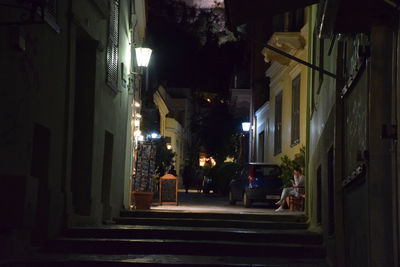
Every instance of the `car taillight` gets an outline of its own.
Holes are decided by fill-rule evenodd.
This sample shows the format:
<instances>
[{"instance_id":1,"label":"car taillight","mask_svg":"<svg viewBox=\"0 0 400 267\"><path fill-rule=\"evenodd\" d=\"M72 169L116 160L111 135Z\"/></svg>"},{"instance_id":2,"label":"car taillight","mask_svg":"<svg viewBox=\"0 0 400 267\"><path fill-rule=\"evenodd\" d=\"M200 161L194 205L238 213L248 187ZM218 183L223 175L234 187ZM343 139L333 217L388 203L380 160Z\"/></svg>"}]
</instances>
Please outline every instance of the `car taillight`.
<instances>
[{"instance_id":1,"label":"car taillight","mask_svg":"<svg viewBox=\"0 0 400 267\"><path fill-rule=\"evenodd\" d=\"M249 175L248 177L249 183L250 185L254 183L254 168L252 167L250 167Z\"/></svg>"}]
</instances>

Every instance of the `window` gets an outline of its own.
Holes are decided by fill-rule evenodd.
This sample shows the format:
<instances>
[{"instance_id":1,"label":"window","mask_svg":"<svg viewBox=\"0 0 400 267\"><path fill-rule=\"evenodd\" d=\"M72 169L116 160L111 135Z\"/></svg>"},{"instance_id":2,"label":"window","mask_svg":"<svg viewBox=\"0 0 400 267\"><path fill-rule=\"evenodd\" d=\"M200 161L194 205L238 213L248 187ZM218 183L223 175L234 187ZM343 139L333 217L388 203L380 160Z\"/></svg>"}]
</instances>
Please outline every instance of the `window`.
<instances>
[{"instance_id":1,"label":"window","mask_svg":"<svg viewBox=\"0 0 400 267\"><path fill-rule=\"evenodd\" d=\"M269 165L271 166L254 166L254 172L255 176L275 176L275 177L281 174L281 171L279 167L277 166Z\"/></svg>"},{"instance_id":2,"label":"window","mask_svg":"<svg viewBox=\"0 0 400 267\"><path fill-rule=\"evenodd\" d=\"M292 82L292 110L291 131L291 145L293 146L298 144L300 139L300 75L298 75Z\"/></svg>"},{"instance_id":3,"label":"window","mask_svg":"<svg viewBox=\"0 0 400 267\"><path fill-rule=\"evenodd\" d=\"M282 92L279 93L279 94L275 96L275 123L274 150L274 154L276 155L280 153L281 153L282 149Z\"/></svg>"},{"instance_id":4,"label":"window","mask_svg":"<svg viewBox=\"0 0 400 267\"><path fill-rule=\"evenodd\" d=\"M110 12L109 21L108 40L106 56L106 63L107 67L106 74L106 82L114 91L118 91L118 58L119 36L119 0L110 0Z\"/></svg>"},{"instance_id":5,"label":"window","mask_svg":"<svg viewBox=\"0 0 400 267\"><path fill-rule=\"evenodd\" d=\"M260 134L259 132L258 140L258 144L259 156L258 161L260 162L264 162L264 132L263 130Z\"/></svg>"}]
</instances>

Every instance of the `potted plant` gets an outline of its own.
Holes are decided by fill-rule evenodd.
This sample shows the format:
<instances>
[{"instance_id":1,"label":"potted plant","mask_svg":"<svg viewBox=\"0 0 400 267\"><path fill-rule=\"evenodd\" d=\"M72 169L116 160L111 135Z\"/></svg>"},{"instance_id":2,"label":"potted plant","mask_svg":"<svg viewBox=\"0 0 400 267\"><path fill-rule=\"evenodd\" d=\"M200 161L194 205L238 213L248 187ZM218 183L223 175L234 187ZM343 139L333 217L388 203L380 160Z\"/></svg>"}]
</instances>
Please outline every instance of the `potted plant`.
<instances>
[{"instance_id":1,"label":"potted plant","mask_svg":"<svg viewBox=\"0 0 400 267\"><path fill-rule=\"evenodd\" d=\"M281 159L281 164L280 164L282 172L280 176L280 179L281 177L283 183L283 187L288 187L292 186L291 180L293 179L293 170L297 167L304 169L305 165L305 148L303 145L300 149L300 152L296 154L293 160L291 159L286 155L284 155Z\"/></svg>"}]
</instances>

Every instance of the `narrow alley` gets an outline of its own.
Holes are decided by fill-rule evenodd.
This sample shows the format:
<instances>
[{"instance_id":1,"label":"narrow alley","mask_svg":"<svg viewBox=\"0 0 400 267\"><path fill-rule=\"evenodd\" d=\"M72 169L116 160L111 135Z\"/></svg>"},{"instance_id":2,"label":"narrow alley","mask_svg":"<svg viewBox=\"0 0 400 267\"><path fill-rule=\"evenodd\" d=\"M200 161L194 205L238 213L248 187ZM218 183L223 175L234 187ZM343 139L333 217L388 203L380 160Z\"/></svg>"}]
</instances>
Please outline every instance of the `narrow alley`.
<instances>
[{"instance_id":1,"label":"narrow alley","mask_svg":"<svg viewBox=\"0 0 400 267\"><path fill-rule=\"evenodd\" d=\"M48 0L0 0L0 209L2 216L0 227L0 266L255 266L278 267L400 267L400 144L398 140L400 113L400 0Z\"/></svg>"}]
</instances>

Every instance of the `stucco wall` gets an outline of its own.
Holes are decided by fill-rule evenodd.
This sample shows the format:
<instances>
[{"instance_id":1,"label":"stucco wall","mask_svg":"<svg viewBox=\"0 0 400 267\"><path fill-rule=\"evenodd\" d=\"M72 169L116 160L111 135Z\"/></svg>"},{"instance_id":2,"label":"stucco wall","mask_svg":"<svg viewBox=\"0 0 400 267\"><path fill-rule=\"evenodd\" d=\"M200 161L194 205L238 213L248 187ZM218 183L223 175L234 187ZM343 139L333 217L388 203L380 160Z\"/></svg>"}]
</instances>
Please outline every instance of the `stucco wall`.
<instances>
[{"instance_id":1,"label":"stucco wall","mask_svg":"<svg viewBox=\"0 0 400 267\"><path fill-rule=\"evenodd\" d=\"M183 146L185 141L183 131L183 129L181 125L178 121L173 118L168 118L167 116L166 121L166 127L165 136L167 136L171 138L172 151L176 153L174 160L175 162L175 168L177 172L178 175L180 175L181 168L182 168L184 163L183 158L184 158L183 151Z\"/></svg>"},{"instance_id":2,"label":"stucco wall","mask_svg":"<svg viewBox=\"0 0 400 267\"><path fill-rule=\"evenodd\" d=\"M301 147L306 144L306 128L307 122L306 117L307 103L308 70L305 66L294 61L290 61L289 65L283 65L274 60L265 74L270 78L270 100L256 111L256 121L255 125L256 133L256 151L257 161L260 161L261 149L260 145L259 134L264 130L264 162L269 162L279 164L281 163L281 158L284 154L294 159L295 154L299 153ZM292 109L292 81L300 74L300 138L298 144L292 145L291 137ZM275 134L275 96L282 92L282 146L281 153L274 154ZM306 24L301 31L301 35L305 40L305 45L303 49L296 51L294 55L301 59L306 60L308 56L308 30L309 24Z\"/></svg>"},{"instance_id":3,"label":"stucco wall","mask_svg":"<svg viewBox=\"0 0 400 267\"><path fill-rule=\"evenodd\" d=\"M106 68L106 53L108 30L108 17L103 14L96 9L91 2L81 1L73 1L73 11L75 18L74 30L82 30L88 34L90 38L99 42L96 55L96 63L95 102L93 137L93 150L92 173L91 182L92 186L91 193L91 213L88 219L81 216L72 216L70 224L95 223L101 223L103 211L103 206L106 205L110 212L110 217L117 216L121 208L127 205L126 194L129 194L124 186L127 185L130 178L129 168L124 165L131 161L126 159L129 155L126 150L127 139L130 139L128 128L130 119L132 98L128 93L128 88L122 86L122 78L127 82L130 71L131 51L130 42L128 5L128 1L120 1L119 36L119 59L118 92L113 91L105 82ZM109 203L102 203L101 198L102 193L103 165L105 134L106 131L113 135L112 175L111 176ZM125 77L121 77L122 70ZM123 70L121 63L123 63Z\"/></svg>"},{"instance_id":4,"label":"stucco wall","mask_svg":"<svg viewBox=\"0 0 400 267\"><path fill-rule=\"evenodd\" d=\"M0 52L0 76L2 97L0 97L1 123L0 177L3 185L1 203L8 205L1 210L10 210L10 229L15 229L5 238L16 239L9 244L23 244L18 248L10 248L9 252L16 252L29 243L30 231L39 238L53 237L67 225L94 224L118 215L120 210L128 204L128 189L131 169L130 124L132 96L128 92L128 88L122 86L121 78L127 81L130 71L131 53L128 5L130 1L120 1L119 73L118 92L114 91L105 84L106 60L106 50L108 27L108 0L86 1L71 0L71 10L69 10L69 1L57 1L56 26L47 23L14 27L1 27ZM79 75L93 77L94 98L93 103L93 133L90 137L93 149L89 153L92 157L90 169L92 175L86 179L90 181L87 199L91 207L88 216L78 216L72 201L71 183L74 178L71 169L73 160L74 128L74 117L79 115L75 106L75 97L77 92L76 77L78 42L83 40L95 45L92 50L94 71L90 70ZM109 212L107 219L103 215L102 191L104 144L106 131L113 135L112 166L108 208ZM5 20L14 21L19 15L6 8L1 8L0 14ZM138 5L136 10L144 28L144 1L134 1ZM35 139L33 131L40 127L42 134L40 141ZM143 39L144 29L139 34L137 26L134 35ZM120 62L124 65L122 78Z\"/></svg>"},{"instance_id":5,"label":"stucco wall","mask_svg":"<svg viewBox=\"0 0 400 267\"><path fill-rule=\"evenodd\" d=\"M47 23L42 24L8 27L0 27L0 81L1 85L0 110L0 179L2 185L0 190L1 210L8 217L3 224L5 231L3 241L8 239L20 238L9 243L14 245L21 244L20 247L5 248L0 254L5 253L12 255L23 250L31 237L29 231L35 230L37 234L53 236L60 230L63 211L64 197L62 192L64 187L62 180L64 176L64 134L65 90L67 85L65 73L67 69L67 35L65 31L59 33ZM37 160L39 156L34 150L32 146L46 147L48 141L48 153L39 164L42 171L36 172L33 165L33 156ZM17 10L3 7L0 12L3 21L18 21L19 15ZM36 220L40 219L37 208L39 193L43 196L40 202L40 208L46 213L45 222L41 227ZM47 131L48 135L39 140L34 137L35 124ZM60 27L65 28L67 23L66 17L60 16L57 22ZM66 9L66 3L62 2L60 8Z\"/></svg>"},{"instance_id":6,"label":"stucco wall","mask_svg":"<svg viewBox=\"0 0 400 267\"><path fill-rule=\"evenodd\" d=\"M322 159L324 159L329 148L333 143L333 131L334 133L333 122L334 118L328 119L333 113L336 95L336 80L326 75L323 76L322 83L318 89L318 83L313 83L313 79L318 79L319 73L315 71L310 71L310 76L308 97L309 103L309 140L307 150L309 161L309 166L307 166L308 177L307 182L307 194L308 198L307 207L307 213L310 215L312 228L317 225L316 216L316 190L317 185L316 178L316 171ZM324 52L324 64L322 67L332 73L336 73L337 51L337 41L333 48L330 57ZM317 10L317 5L310 7L312 14L312 22L310 28L310 37L314 33L315 17ZM310 43L310 53L309 60L312 61L313 57L313 49L314 43ZM324 47L329 47L330 41L324 39ZM323 171L325 172L325 167Z\"/></svg>"}]
</instances>

